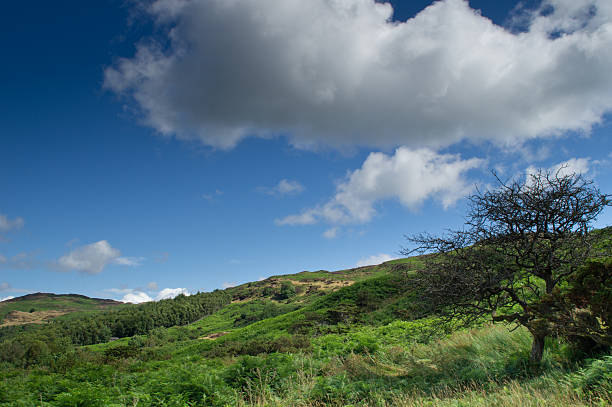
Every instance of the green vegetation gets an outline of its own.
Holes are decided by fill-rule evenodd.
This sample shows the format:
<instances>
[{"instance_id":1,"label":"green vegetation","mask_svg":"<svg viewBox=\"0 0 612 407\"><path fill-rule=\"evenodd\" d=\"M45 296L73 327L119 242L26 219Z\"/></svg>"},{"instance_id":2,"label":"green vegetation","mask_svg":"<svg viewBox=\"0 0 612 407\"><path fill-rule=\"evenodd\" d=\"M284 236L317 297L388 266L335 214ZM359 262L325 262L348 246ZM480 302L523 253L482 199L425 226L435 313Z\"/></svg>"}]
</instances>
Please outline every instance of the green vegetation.
<instances>
[{"instance_id":1,"label":"green vegetation","mask_svg":"<svg viewBox=\"0 0 612 407\"><path fill-rule=\"evenodd\" d=\"M612 355L608 344L612 297L612 227L593 232L596 248L605 255L585 261L553 294L557 303L563 301L565 309L574 309L570 323L601 328L589 331L597 346L585 347L584 334L562 329L548 334L540 364L529 363L533 336L526 326L487 322L486 318L472 318L468 327L462 318L449 319L445 313L434 312L427 298L423 298L422 277L428 258L418 257L396 260L381 265L333 272L321 271L279 276L223 290L150 303L76 312L46 323L0 328L0 406L373 406L606 406L612 404ZM23 310L40 309L43 305L22 301Z\"/></svg>"},{"instance_id":2,"label":"green vegetation","mask_svg":"<svg viewBox=\"0 0 612 407\"><path fill-rule=\"evenodd\" d=\"M0 326L19 325L27 323L42 323L58 317L67 318L63 316L76 312L94 312L123 305L122 303L112 300L92 298L80 295L72 294L61 295L46 293L30 294L17 298L0 302ZM20 313L39 314L33 315L28 318L19 319Z\"/></svg>"}]
</instances>

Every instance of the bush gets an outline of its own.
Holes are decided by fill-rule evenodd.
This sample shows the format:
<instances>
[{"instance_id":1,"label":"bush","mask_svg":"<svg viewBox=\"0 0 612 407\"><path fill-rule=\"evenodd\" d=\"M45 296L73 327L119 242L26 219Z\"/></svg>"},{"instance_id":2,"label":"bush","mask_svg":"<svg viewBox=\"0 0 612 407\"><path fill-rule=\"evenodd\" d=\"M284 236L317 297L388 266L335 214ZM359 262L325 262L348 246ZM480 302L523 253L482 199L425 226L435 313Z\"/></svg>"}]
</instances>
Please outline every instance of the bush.
<instances>
[{"instance_id":1,"label":"bush","mask_svg":"<svg viewBox=\"0 0 612 407\"><path fill-rule=\"evenodd\" d=\"M106 360L119 359L124 359L133 357L137 357L140 353L139 349L131 344L125 345L120 345L108 348L104 351L104 355Z\"/></svg>"},{"instance_id":2,"label":"bush","mask_svg":"<svg viewBox=\"0 0 612 407\"><path fill-rule=\"evenodd\" d=\"M579 392L596 393L603 395L608 394L612 394L612 355L603 357L604 358L589 361L588 366L580 370L576 373L570 376L570 381L574 388Z\"/></svg>"},{"instance_id":3,"label":"bush","mask_svg":"<svg viewBox=\"0 0 612 407\"><path fill-rule=\"evenodd\" d=\"M280 353L294 353L303 350L309 350L311 346L309 338L303 335L284 335L276 338L258 338L247 340L228 340L215 343L211 349L204 351L204 355L208 357L219 357L231 355L247 355L256 356L261 354Z\"/></svg>"}]
</instances>

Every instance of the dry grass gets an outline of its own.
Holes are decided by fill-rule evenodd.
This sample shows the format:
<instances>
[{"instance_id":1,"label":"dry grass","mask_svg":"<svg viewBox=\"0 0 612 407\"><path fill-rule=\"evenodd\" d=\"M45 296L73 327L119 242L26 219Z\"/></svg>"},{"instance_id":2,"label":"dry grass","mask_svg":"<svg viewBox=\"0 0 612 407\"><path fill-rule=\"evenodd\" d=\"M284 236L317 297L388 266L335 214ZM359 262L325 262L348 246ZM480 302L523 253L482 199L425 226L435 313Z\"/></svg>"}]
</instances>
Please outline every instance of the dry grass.
<instances>
[{"instance_id":1,"label":"dry grass","mask_svg":"<svg viewBox=\"0 0 612 407\"><path fill-rule=\"evenodd\" d=\"M452 407L457 406L478 407L553 407L608 406L612 405L611 397L601 398L591 398L575 393L571 387L561 384L550 383L546 389L542 389L537 386L527 383L521 383L514 380L504 385L486 389L481 387L466 388L462 393L452 392L447 394L441 393L428 396L421 394L408 394L397 397L389 406L406 407Z\"/></svg>"},{"instance_id":2,"label":"dry grass","mask_svg":"<svg viewBox=\"0 0 612 407\"><path fill-rule=\"evenodd\" d=\"M0 327L39 323L38 324L47 322L49 320L68 313L72 311L68 310L50 310L44 311L24 312L15 310L7 314L0 325Z\"/></svg>"},{"instance_id":3,"label":"dry grass","mask_svg":"<svg viewBox=\"0 0 612 407\"><path fill-rule=\"evenodd\" d=\"M577 394L569 387L561 385L553 385L543 390L534 385L511 381L504 385L497 385L493 384L493 388L486 388L477 386L467 387L460 391L455 390L431 395L415 392L400 394L391 401L380 400L373 402L366 402L350 405L364 407L599 407L612 406L612 398L590 398ZM312 388L313 379L309 377L302 377L303 381L300 385L300 391L294 393L283 399L273 396L267 392L254 390L239 406L283 407L287 406L302 407L322 407L321 402L310 402L303 399L302 395Z\"/></svg>"},{"instance_id":4,"label":"dry grass","mask_svg":"<svg viewBox=\"0 0 612 407\"><path fill-rule=\"evenodd\" d=\"M213 340L225 335L229 334L231 332L224 331L226 332L222 332L212 333L208 335L200 337L197 339L208 340Z\"/></svg>"}]
</instances>

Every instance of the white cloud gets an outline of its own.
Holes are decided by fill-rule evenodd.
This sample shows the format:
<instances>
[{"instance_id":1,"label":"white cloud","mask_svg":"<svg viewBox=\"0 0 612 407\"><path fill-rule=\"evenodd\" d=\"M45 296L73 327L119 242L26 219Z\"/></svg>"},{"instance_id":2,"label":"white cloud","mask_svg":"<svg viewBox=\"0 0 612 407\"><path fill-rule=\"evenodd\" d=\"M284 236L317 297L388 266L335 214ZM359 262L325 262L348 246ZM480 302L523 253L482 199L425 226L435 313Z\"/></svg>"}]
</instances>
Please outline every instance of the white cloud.
<instances>
[{"instance_id":1,"label":"white cloud","mask_svg":"<svg viewBox=\"0 0 612 407\"><path fill-rule=\"evenodd\" d=\"M371 153L360 168L350 173L344 181L337 186L335 196L325 204L306 210L299 214L275 220L278 225L288 225L311 224L322 221L334 224L369 222L376 212L374 207L375 203L381 200L396 198L405 206L414 210L427 199L432 198L439 201L445 208L471 191L473 187L468 184L464 177L465 171L482 166L483 160L474 158L463 160L457 155L440 154L428 149L411 150L405 147L399 147L392 156L382 153Z\"/></svg>"},{"instance_id":2,"label":"white cloud","mask_svg":"<svg viewBox=\"0 0 612 407\"><path fill-rule=\"evenodd\" d=\"M222 288L225 289L229 288L234 287L237 285L237 282L223 282L222 284Z\"/></svg>"},{"instance_id":3,"label":"white cloud","mask_svg":"<svg viewBox=\"0 0 612 407\"><path fill-rule=\"evenodd\" d=\"M94 243L76 248L66 255L60 257L57 263L60 270L66 271L70 271L74 270L89 274L97 274L103 271L106 266L110 264L115 264L127 266L134 266L139 265L142 258L126 257L121 257L121 252L117 249L113 248L105 239Z\"/></svg>"},{"instance_id":4,"label":"white cloud","mask_svg":"<svg viewBox=\"0 0 612 407\"><path fill-rule=\"evenodd\" d=\"M362 258L358 260L354 267L360 267L372 265L377 265L383 263L387 261L393 260L399 258L384 253L379 254L366 257Z\"/></svg>"},{"instance_id":5,"label":"white cloud","mask_svg":"<svg viewBox=\"0 0 612 407\"><path fill-rule=\"evenodd\" d=\"M1 302L15 298L14 296L6 296L8 297L1 298L0 301Z\"/></svg>"},{"instance_id":6,"label":"white cloud","mask_svg":"<svg viewBox=\"0 0 612 407\"><path fill-rule=\"evenodd\" d=\"M281 179L276 187L276 189L280 195L293 194L297 194L302 192L305 188L298 182L285 179Z\"/></svg>"},{"instance_id":7,"label":"white cloud","mask_svg":"<svg viewBox=\"0 0 612 407\"><path fill-rule=\"evenodd\" d=\"M446 146L463 139L496 141L505 144L514 144L535 137L558 135L569 130L588 132L612 106L612 3L608 0L544 0L542 7L553 11L545 14L537 10L529 16L526 32L511 32L474 11L465 0L437 1L406 22L392 22L392 6L371 0L231 0L156 0L147 8L164 38L139 40L135 56L120 59L105 71L104 87L134 100L147 124L164 135L183 139L197 139L208 145L229 149L246 136L269 137L287 133L296 146L330 145L405 146Z\"/></svg>"},{"instance_id":8,"label":"white cloud","mask_svg":"<svg viewBox=\"0 0 612 407\"><path fill-rule=\"evenodd\" d=\"M297 181L285 179L281 179L278 184L273 187L259 187L258 190L266 194L271 195L283 196L286 195L296 195L304 191L304 187Z\"/></svg>"},{"instance_id":9,"label":"white cloud","mask_svg":"<svg viewBox=\"0 0 612 407\"><path fill-rule=\"evenodd\" d=\"M115 264L127 266L140 266L145 259L144 257L119 257L113 260Z\"/></svg>"},{"instance_id":10,"label":"white cloud","mask_svg":"<svg viewBox=\"0 0 612 407\"><path fill-rule=\"evenodd\" d=\"M318 209L313 209L307 210L299 214L289 215L284 218L280 219L276 219L275 222L278 225L304 225L317 223L319 218L322 211L319 207Z\"/></svg>"},{"instance_id":11,"label":"white cloud","mask_svg":"<svg viewBox=\"0 0 612 407\"><path fill-rule=\"evenodd\" d=\"M172 299L181 294L187 296L191 295L186 288L165 288L159 291L155 297L152 297L140 289L132 289L128 288L122 289L117 289L113 288L105 291L121 294L125 294L120 301L125 302L135 303L135 304L144 302L159 301L165 299ZM154 290L157 290L157 283L152 283L147 284L147 288Z\"/></svg>"},{"instance_id":12,"label":"white cloud","mask_svg":"<svg viewBox=\"0 0 612 407\"><path fill-rule=\"evenodd\" d=\"M591 159L587 158L572 158L568 160L554 165L548 169L552 174L558 174L559 176L563 176L575 174L586 174L589 172ZM530 176L537 173L538 169L532 166L531 166L526 169L527 182L530 183Z\"/></svg>"},{"instance_id":13,"label":"white cloud","mask_svg":"<svg viewBox=\"0 0 612 407\"><path fill-rule=\"evenodd\" d=\"M159 292L155 298L155 302L164 299L171 299L176 297L177 296L183 294L181 295L189 296L190 294L186 288L164 288Z\"/></svg>"},{"instance_id":14,"label":"white cloud","mask_svg":"<svg viewBox=\"0 0 612 407\"><path fill-rule=\"evenodd\" d=\"M328 239L332 239L336 237L337 237L338 229L338 227L334 227L324 231L323 236Z\"/></svg>"},{"instance_id":15,"label":"white cloud","mask_svg":"<svg viewBox=\"0 0 612 407\"><path fill-rule=\"evenodd\" d=\"M0 232L7 232L11 230L17 230L22 228L24 224L24 220L20 217L18 217L12 220L7 217L6 215L0 214Z\"/></svg>"},{"instance_id":16,"label":"white cloud","mask_svg":"<svg viewBox=\"0 0 612 407\"><path fill-rule=\"evenodd\" d=\"M573 158L571 159L553 166L552 171L556 172L558 171L560 176L575 174L585 174L589 172L589 165L590 159L586 158Z\"/></svg>"},{"instance_id":17,"label":"white cloud","mask_svg":"<svg viewBox=\"0 0 612 407\"><path fill-rule=\"evenodd\" d=\"M134 291L132 292L127 294L120 300L123 302L127 302L136 304L153 301L153 299L147 294L141 291Z\"/></svg>"}]
</instances>

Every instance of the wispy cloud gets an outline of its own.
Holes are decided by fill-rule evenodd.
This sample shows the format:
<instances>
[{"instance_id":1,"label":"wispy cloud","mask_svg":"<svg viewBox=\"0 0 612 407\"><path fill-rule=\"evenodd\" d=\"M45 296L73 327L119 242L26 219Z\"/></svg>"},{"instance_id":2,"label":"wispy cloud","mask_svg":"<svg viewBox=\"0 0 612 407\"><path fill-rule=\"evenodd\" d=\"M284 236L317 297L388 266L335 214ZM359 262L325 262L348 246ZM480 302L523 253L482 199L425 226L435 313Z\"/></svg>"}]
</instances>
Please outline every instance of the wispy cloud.
<instances>
[{"instance_id":1,"label":"wispy cloud","mask_svg":"<svg viewBox=\"0 0 612 407\"><path fill-rule=\"evenodd\" d=\"M337 237L338 232L339 228L338 227L334 227L324 231L323 236L324 237L328 239L333 239Z\"/></svg>"},{"instance_id":2,"label":"wispy cloud","mask_svg":"<svg viewBox=\"0 0 612 407\"><path fill-rule=\"evenodd\" d=\"M25 222L24 222L23 218L19 217L13 219L9 219L6 215L2 214L0 214L0 232L7 232L13 230L17 230L22 228Z\"/></svg>"},{"instance_id":3,"label":"wispy cloud","mask_svg":"<svg viewBox=\"0 0 612 407\"><path fill-rule=\"evenodd\" d=\"M383 253L379 254L366 257L359 259L355 265L355 267L359 267L372 265L376 265L392 260L397 259L398 257Z\"/></svg>"},{"instance_id":4,"label":"wispy cloud","mask_svg":"<svg viewBox=\"0 0 612 407\"><path fill-rule=\"evenodd\" d=\"M298 181L285 179L281 179L278 184L272 187L258 187L257 190L265 194L276 196L295 195L299 194L304 191L305 188Z\"/></svg>"},{"instance_id":5,"label":"wispy cloud","mask_svg":"<svg viewBox=\"0 0 612 407\"><path fill-rule=\"evenodd\" d=\"M39 251L33 251L31 252L21 252L15 255L8 257L0 254L0 269L17 270L31 270L43 267L46 265L38 259Z\"/></svg>"},{"instance_id":6,"label":"wispy cloud","mask_svg":"<svg viewBox=\"0 0 612 407\"><path fill-rule=\"evenodd\" d=\"M82 246L75 249L58 259L57 264L57 269L61 271L78 271L87 274L100 274L109 264L115 264L125 266L136 266L140 265L144 258L138 257L121 257L121 253L118 249L113 248L105 239L97 242Z\"/></svg>"},{"instance_id":7,"label":"wispy cloud","mask_svg":"<svg viewBox=\"0 0 612 407\"><path fill-rule=\"evenodd\" d=\"M146 259L143 257L119 257L115 259L114 258L114 263L119 265L130 266L141 266L143 262Z\"/></svg>"},{"instance_id":8,"label":"wispy cloud","mask_svg":"<svg viewBox=\"0 0 612 407\"><path fill-rule=\"evenodd\" d=\"M23 218L19 217L12 219L8 218L5 214L0 214L0 242L7 241L3 234L20 229L24 226L25 222Z\"/></svg>"},{"instance_id":9,"label":"wispy cloud","mask_svg":"<svg viewBox=\"0 0 612 407\"><path fill-rule=\"evenodd\" d=\"M210 202L212 202L216 201L216 199L224 194L225 193L221 190L217 189L212 193L206 193L201 195L202 199L204 199Z\"/></svg>"},{"instance_id":10,"label":"wispy cloud","mask_svg":"<svg viewBox=\"0 0 612 407\"><path fill-rule=\"evenodd\" d=\"M16 288L7 282L3 282L1 283L0 284L0 292L22 293L28 293L33 291L29 290L20 288Z\"/></svg>"}]
</instances>

